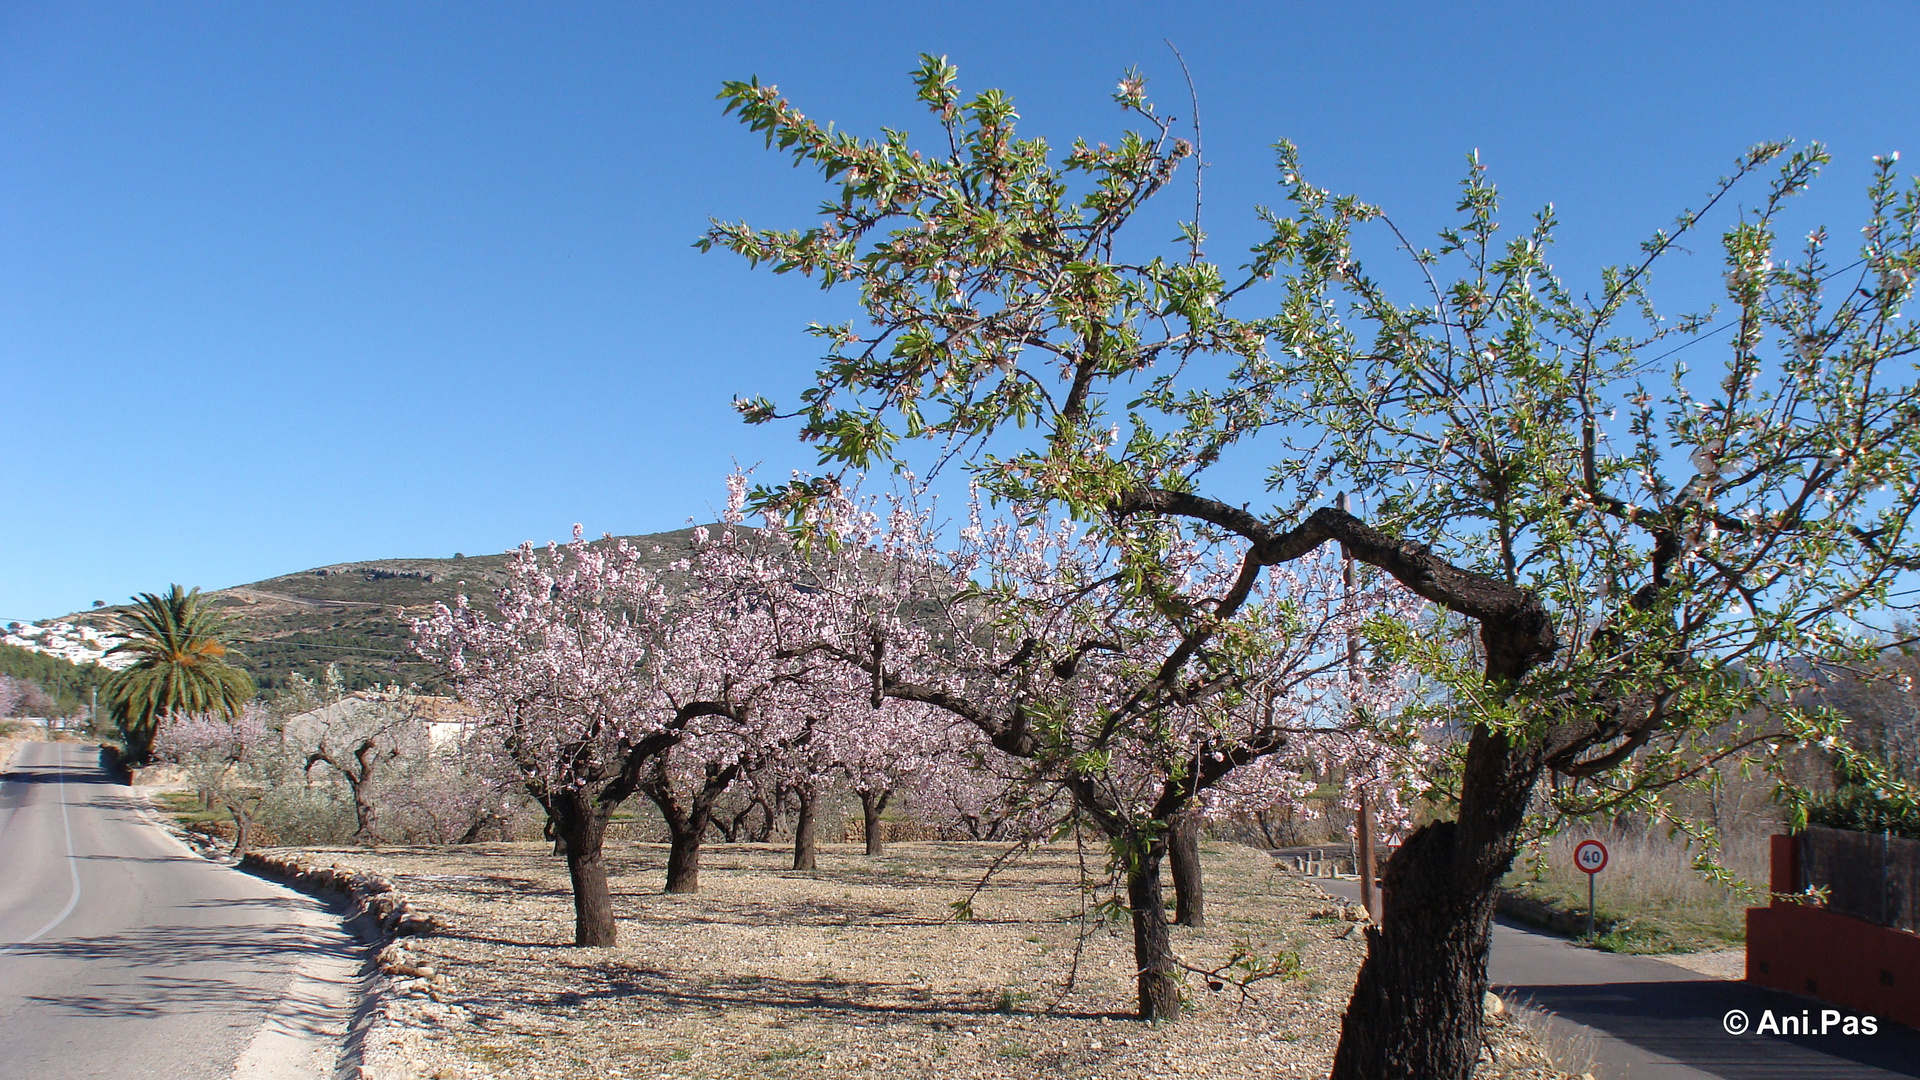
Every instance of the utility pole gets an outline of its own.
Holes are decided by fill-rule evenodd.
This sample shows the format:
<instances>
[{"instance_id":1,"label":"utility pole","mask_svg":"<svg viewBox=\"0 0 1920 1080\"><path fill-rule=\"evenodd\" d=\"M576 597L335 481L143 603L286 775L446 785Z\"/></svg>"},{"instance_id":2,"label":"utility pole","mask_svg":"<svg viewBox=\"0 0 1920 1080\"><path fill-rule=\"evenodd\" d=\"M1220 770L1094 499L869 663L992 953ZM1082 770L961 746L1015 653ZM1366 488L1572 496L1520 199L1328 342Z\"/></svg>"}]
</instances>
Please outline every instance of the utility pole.
<instances>
[{"instance_id":1,"label":"utility pole","mask_svg":"<svg viewBox=\"0 0 1920 1080\"><path fill-rule=\"evenodd\" d=\"M1361 902L1370 920L1377 921L1381 913L1376 897L1374 872L1375 860L1372 813L1368 792L1362 787L1358 792L1358 811L1356 825L1355 863L1360 882ZM1357 692L1365 677L1361 667L1358 628L1349 631L1346 641L1349 684ZM1343 601L1350 603L1354 592L1355 576L1353 559L1343 543L1342 547L1343 563L1342 573L1344 592ZM1337 500L1339 510L1346 512L1348 508L1347 495L1342 491Z\"/></svg>"}]
</instances>

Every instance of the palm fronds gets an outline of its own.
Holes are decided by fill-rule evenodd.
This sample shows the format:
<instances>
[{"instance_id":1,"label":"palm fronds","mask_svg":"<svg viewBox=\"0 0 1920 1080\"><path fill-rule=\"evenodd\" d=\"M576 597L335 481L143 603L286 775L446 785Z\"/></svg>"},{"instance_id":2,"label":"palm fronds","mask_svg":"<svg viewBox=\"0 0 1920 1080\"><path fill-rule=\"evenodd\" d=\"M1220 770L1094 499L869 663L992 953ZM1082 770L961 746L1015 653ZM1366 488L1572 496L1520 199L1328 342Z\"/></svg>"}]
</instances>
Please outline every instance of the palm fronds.
<instances>
[{"instance_id":1,"label":"palm fronds","mask_svg":"<svg viewBox=\"0 0 1920 1080\"><path fill-rule=\"evenodd\" d=\"M176 583L165 596L147 593L137 595L124 640L108 652L134 655L136 663L112 675L103 685L113 717L126 742L128 759L137 764L147 761L159 725L168 715L194 713L234 716L256 693L249 675L227 661L235 653L227 643L228 621L204 603L198 588L186 590Z\"/></svg>"}]
</instances>

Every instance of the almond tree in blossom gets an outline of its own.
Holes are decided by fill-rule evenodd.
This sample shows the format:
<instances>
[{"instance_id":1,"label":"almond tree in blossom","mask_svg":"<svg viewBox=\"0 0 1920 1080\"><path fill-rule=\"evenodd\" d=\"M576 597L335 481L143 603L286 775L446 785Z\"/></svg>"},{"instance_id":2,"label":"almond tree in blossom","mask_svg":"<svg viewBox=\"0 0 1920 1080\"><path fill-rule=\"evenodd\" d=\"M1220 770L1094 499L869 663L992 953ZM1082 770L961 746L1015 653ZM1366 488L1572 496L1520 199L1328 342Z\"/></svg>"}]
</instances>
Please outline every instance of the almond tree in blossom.
<instances>
[{"instance_id":1,"label":"almond tree in blossom","mask_svg":"<svg viewBox=\"0 0 1920 1080\"><path fill-rule=\"evenodd\" d=\"M1439 684L1465 743L1443 810L1398 848L1385 869L1389 897L1350 1002L1332 1074L1342 1080L1398 1075L1466 1080L1481 1053L1492 905L1543 783L1565 812L1674 814L1662 790L1711 776L1727 756L1813 741L1846 753L1836 718L1798 709L1793 696L1812 669L1874 660L1883 627L1920 607L1920 388L1912 304L1920 274L1920 185L1889 154L1875 159L1859 233L1795 220L1794 202L1829 160L1824 147L1761 143L1668 226L1573 285L1550 262L1556 219L1551 205L1517 229L1501 226L1498 193L1477 156L1470 160L1454 219L1424 247L1366 202L1308 183L1292 145L1280 144L1280 209L1254 208L1260 238L1243 257L1210 259L1198 199L1169 251L1129 224L1165 233L1164 216L1140 214L1196 153L1129 71L1113 96L1135 130L1062 150L1018 133L1013 100L995 89L962 98L953 64L929 55L913 78L935 135L917 146L900 125L871 140L816 121L758 80L724 85L725 108L830 184L822 214L796 230L715 221L702 243L859 291L859 318L810 328L826 349L790 414L831 469L900 464L912 448L965 465L1000 498L1049 503L1105 529L1128 554L1129 592L1151 602L1160 525L1174 519L1241 538L1248 580L1337 544L1446 611L1438 633L1401 633L1389 642ZM1654 270L1683 266L1708 228L1721 233L1706 275L1726 282L1719 311L1668 317L1654 306ZM1271 465L1266 506L1213 466L1228 458ZM738 402L752 423L784 418L770 399ZM1384 278L1363 267L1368 249L1407 261ZM1864 757L1853 764L1890 792L1901 780ZM1335 489L1355 495L1355 510L1328 503Z\"/></svg>"},{"instance_id":2,"label":"almond tree in blossom","mask_svg":"<svg viewBox=\"0 0 1920 1080\"><path fill-rule=\"evenodd\" d=\"M205 799L228 811L236 828L231 854L237 857L248 850L265 796L284 769L285 748L281 732L275 728L268 710L258 703L248 703L234 713L202 712L175 714L159 730L151 751L159 759L185 765Z\"/></svg>"},{"instance_id":3,"label":"almond tree in blossom","mask_svg":"<svg viewBox=\"0 0 1920 1080\"><path fill-rule=\"evenodd\" d=\"M445 669L463 698L478 710L477 734L497 741L565 845L576 915L575 940L578 945L612 945L616 932L603 852L605 831L613 811L661 766L661 758L707 717L738 715L742 705L724 698L676 698L662 690L662 672L680 658L666 654L676 597L642 564L641 553L621 540L589 545L577 531L569 545L522 546L507 566L507 581L494 596L495 615L473 608L465 598L412 625L419 653Z\"/></svg>"},{"instance_id":4,"label":"almond tree in blossom","mask_svg":"<svg viewBox=\"0 0 1920 1080\"><path fill-rule=\"evenodd\" d=\"M728 708L701 716L645 772L639 789L661 810L670 834L668 892L697 891L700 849L718 798L751 775L786 783L801 800L801 840L796 847L796 868L811 868L811 829L821 784L833 770L834 747L825 734L837 726L837 712L861 706L858 692L849 692L842 667L807 655L804 646L816 640L828 619L832 599L815 588L814 560L796 549L786 534L745 528L739 512L745 497L744 478L733 476L725 521L713 528L695 528L690 553L673 567L686 583L665 618L654 690L668 706L693 701L725 702Z\"/></svg>"},{"instance_id":5,"label":"almond tree in blossom","mask_svg":"<svg viewBox=\"0 0 1920 1080\"><path fill-rule=\"evenodd\" d=\"M0 717L11 717L27 696L28 682L11 676L0 675Z\"/></svg>"},{"instance_id":6,"label":"almond tree in blossom","mask_svg":"<svg viewBox=\"0 0 1920 1080\"><path fill-rule=\"evenodd\" d=\"M955 772L966 774L969 752L984 748L984 742L971 727L955 729L956 720L950 714L919 703L887 698L864 714L853 709L840 714L843 722L829 739L839 744L834 759L861 803L865 852L869 857L883 854L884 844L882 816L904 786L933 784Z\"/></svg>"},{"instance_id":7,"label":"almond tree in blossom","mask_svg":"<svg viewBox=\"0 0 1920 1080\"><path fill-rule=\"evenodd\" d=\"M939 759L946 765L918 779L906 793L906 805L915 820L961 833L978 842L1049 836L1064 818L1057 791L1029 783L1027 763L1000 752L969 724L963 729L950 729L957 738Z\"/></svg>"},{"instance_id":8,"label":"almond tree in blossom","mask_svg":"<svg viewBox=\"0 0 1920 1080\"><path fill-rule=\"evenodd\" d=\"M401 758L399 770L388 777L385 797L391 819L407 834L433 843L460 844L513 839L513 830L530 808L516 770L505 760L498 745L462 725L462 729L431 740L422 753Z\"/></svg>"},{"instance_id":9,"label":"almond tree in blossom","mask_svg":"<svg viewBox=\"0 0 1920 1080\"><path fill-rule=\"evenodd\" d=\"M686 735L661 751L644 772L638 790L659 809L669 834L669 854L665 890L670 893L698 892L700 863L705 838L719 798L737 786L767 751L760 743L763 727L720 723L695 725ZM755 706L764 702L737 702L736 718L759 720L764 716Z\"/></svg>"},{"instance_id":10,"label":"almond tree in blossom","mask_svg":"<svg viewBox=\"0 0 1920 1080\"><path fill-rule=\"evenodd\" d=\"M1305 761L1329 737L1369 745L1392 728L1408 683L1393 671L1361 684L1350 678L1349 639L1381 619L1412 620L1418 599L1381 577L1354 591L1344 588L1337 559L1303 563L1251 580L1241 545L1212 542L1167 524L1153 565L1131 564L1099 534L1035 512L1026 524L984 521L977 500L957 551L942 551L928 515L906 500L893 500L885 519L833 490L821 490L801 509L802 535L825 534L840 551L870 551L871 561L846 556L831 562L844 578L821 577L795 597L828 609L813 653L834 657L865 675L872 699L918 703L971 725L1000 753L1023 764L1026 785L1065 792L1079 815L1106 836L1127 884L1137 960L1140 1015L1153 1020L1177 1015L1179 961L1173 952L1160 876L1169 823L1239 771L1280 754ZM1285 770L1239 773L1243 790Z\"/></svg>"},{"instance_id":11,"label":"almond tree in blossom","mask_svg":"<svg viewBox=\"0 0 1920 1080\"><path fill-rule=\"evenodd\" d=\"M810 691L810 682L840 668L797 647L818 640L830 607L795 571L808 565L781 533L764 535L738 525L745 485L735 480L727 524L695 529L689 553L673 565L672 580L645 567L641 551L618 539L589 544L578 533L568 546L522 547L508 566L508 583L495 594L496 617L461 602L413 625L421 654L444 666L462 697L480 710L479 729L499 741L565 847L574 891L578 944L610 944L615 932L602 850L612 811L635 792L649 798L663 814L671 839L666 891L697 892L701 849L716 801L744 775L763 763L825 702L846 700Z\"/></svg>"}]
</instances>

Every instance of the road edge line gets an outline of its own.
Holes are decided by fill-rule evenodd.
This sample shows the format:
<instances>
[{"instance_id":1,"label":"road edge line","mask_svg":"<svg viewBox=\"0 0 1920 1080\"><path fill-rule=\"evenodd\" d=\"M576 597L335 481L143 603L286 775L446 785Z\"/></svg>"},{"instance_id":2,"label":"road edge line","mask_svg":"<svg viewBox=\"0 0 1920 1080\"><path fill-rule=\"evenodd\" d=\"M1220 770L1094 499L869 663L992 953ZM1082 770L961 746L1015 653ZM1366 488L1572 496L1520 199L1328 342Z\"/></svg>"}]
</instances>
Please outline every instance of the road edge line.
<instances>
[{"instance_id":1,"label":"road edge line","mask_svg":"<svg viewBox=\"0 0 1920 1080\"><path fill-rule=\"evenodd\" d=\"M0 947L0 954L4 954L20 946L33 943L56 928L68 918L76 908L82 894L82 890L77 868L77 859L74 850L68 806L65 794L65 777L64 764L59 764L57 789L67 850L67 859L72 887L69 900L60 913L50 922L28 937ZM62 744L52 743L56 747Z\"/></svg>"}]
</instances>

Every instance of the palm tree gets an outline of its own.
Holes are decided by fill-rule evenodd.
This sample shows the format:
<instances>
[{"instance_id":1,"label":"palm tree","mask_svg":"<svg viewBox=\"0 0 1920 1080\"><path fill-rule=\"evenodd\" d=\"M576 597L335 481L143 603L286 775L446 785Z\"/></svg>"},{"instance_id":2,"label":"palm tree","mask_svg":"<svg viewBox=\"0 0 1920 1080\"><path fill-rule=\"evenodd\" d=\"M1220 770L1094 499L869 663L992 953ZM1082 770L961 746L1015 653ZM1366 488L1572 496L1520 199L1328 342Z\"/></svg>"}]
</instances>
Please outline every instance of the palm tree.
<instances>
[{"instance_id":1,"label":"palm tree","mask_svg":"<svg viewBox=\"0 0 1920 1080\"><path fill-rule=\"evenodd\" d=\"M148 762L159 724L170 714L212 713L231 718L256 694L253 682L244 671L228 663L227 621L203 602L198 587L189 591L174 583L166 596L144 593L135 598L124 640L108 653L130 653L137 662L107 678L102 688L109 700L111 713L123 736L130 765Z\"/></svg>"}]
</instances>

